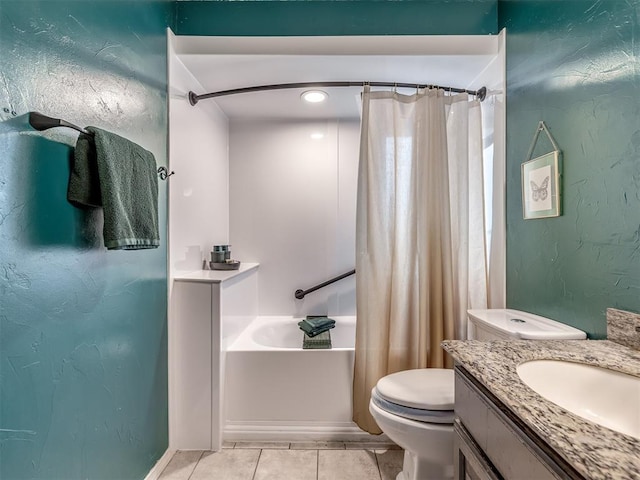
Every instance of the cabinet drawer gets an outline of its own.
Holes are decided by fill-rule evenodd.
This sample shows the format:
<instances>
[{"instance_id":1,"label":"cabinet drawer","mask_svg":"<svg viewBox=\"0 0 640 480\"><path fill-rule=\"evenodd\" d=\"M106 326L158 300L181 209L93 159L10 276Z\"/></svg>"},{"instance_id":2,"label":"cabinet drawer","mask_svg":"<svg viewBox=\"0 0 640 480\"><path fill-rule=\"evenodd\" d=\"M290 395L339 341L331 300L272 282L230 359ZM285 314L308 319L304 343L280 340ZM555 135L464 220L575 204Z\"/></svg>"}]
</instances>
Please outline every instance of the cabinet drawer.
<instances>
[{"instance_id":1,"label":"cabinet drawer","mask_svg":"<svg viewBox=\"0 0 640 480\"><path fill-rule=\"evenodd\" d=\"M461 423L459 418L454 420L454 480L504 480L496 470L489 460Z\"/></svg>"}]
</instances>

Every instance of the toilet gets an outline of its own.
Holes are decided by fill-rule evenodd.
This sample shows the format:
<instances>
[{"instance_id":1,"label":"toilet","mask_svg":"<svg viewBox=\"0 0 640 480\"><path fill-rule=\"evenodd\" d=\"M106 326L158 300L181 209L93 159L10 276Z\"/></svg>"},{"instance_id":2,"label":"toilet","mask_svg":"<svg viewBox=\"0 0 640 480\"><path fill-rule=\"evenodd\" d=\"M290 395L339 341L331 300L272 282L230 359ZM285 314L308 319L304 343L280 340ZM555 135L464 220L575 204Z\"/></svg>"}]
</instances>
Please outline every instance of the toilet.
<instances>
[{"instance_id":1,"label":"toilet","mask_svg":"<svg viewBox=\"0 0 640 480\"><path fill-rule=\"evenodd\" d=\"M402 371L388 375L380 379L372 390L369 410L379 427L387 436L404 450L403 470L397 475L396 480L441 480L453 478L454 371L450 369L431 368ZM539 340L560 339L569 340L586 339L585 332L544 317L511 309L468 310L470 338L484 341L499 340Z\"/></svg>"}]
</instances>

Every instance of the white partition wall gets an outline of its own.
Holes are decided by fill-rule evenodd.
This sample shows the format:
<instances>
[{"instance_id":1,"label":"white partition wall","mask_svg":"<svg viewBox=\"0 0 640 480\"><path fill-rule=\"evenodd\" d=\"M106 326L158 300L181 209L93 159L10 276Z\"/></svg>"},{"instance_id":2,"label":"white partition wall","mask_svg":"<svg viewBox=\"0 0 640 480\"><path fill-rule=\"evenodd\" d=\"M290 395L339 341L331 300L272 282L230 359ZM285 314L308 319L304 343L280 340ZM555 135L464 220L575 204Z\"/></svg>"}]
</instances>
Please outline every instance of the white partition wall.
<instances>
[{"instance_id":1,"label":"white partition wall","mask_svg":"<svg viewBox=\"0 0 640 480\"><path fill-rule=\"evenodd\" d=\"M206 296L206 287L177 293L173 287L175 277L181 273L201 269L203 260L214 243L228 244L228 120L214 102L206 102L196 108L189 104L187 94L189 90L202 90L201 85L185 67L175 54L175 37L169 29L168 36L169 103L169 169L176 173L169 178L169 307L168 315L169 383L169 441L171 449L205 448L197 445L212 445L210 429L186 431L182 426L198 422L211 425L212 417L210 405L207 414L205 403L211 396L211 381L201 382L195 370L191 376L185 377L180 365L186 356L192 359L202 375L211 373L211 324L202 322L185 329L185 324L180 325L176 311L187 311L188 306ZM195 395L185 396L185 383L194 382L201 387ZM206 364L196 360L198 355L210 359L206 370ZM201 413L205 416L197 420L189 416ZM182 307L175 309L180 300ZM184 298L177 298L184 293Z\"/></svg>"},{"instance_id":2,"label":"white partition wall","mask_svg":"<svg viewBox=\"0 0 640 480\"><path fill-rule=\"evenodd\" d=\"M225 345L254 318L257 310L257 264L244 264L238 271L219 271L199 270L176 277L174 287L173 315L178 324L174 331L173 354L174 377L172 383L174 398L171 409L173 424L171 434L172 448L178 450L217 450L221 448L224 419Z\"/></svg>"},{"instance_id":3,"label":"white partition wall","mask_svg":"<svg viewBox=\"0 0 640 480\"><path fill-rule=\"evenodd\" d=\"M230 131L230 238L235 256L240 259L260 263L259 288L260 315L297 315L316 314L355 315L355 278L351 277L311 294L301 301L294 298L294 291L299 288L304 289L355 268L355 198L359 142L359 121L263 121L232 121Z\"/></svg>"},{"instance_id":4,"label":"white partition wall","mask_svg":"<svg viewBox=\"0 0 640 480\"><path fill-rule=\"evenodd\" d=\"M176 172L170 179L170 266L172 277L178 272L190 271L202 268L202 260L208 257L213 244L227 244L229 235L228 137L229 127L227 118L214 101L201 102L196 106L191 106L187 98L189 90L202 91L202 86L185 67L174 52L170 40L169 49L169 131L170 169Z\"/></svg>"},{"instance_id":5,"label":"white partition wall","mask_svg":"<svg viewBox=\"0 0 640 480\"><path fill-rule=\"evenodd\" d=\"M173 449L182 450L215 449L216 440L212 434L212 424L218 421L212 405L213 389L219 385L219 381L215 382L211 379L218 371L212 363L213 355L219 355L219 338L218 345L212 340L214 334L217 338L219 330L212 322L213 311L219 311L219 288L206 283L176 281L173 290L172 314L181 324L173 329L173 352L171 359L173 366L173 376L170 387L172 392L170 441Z\"/></svg>"},{"instance_id":6,"label":"white partition wall","mask_svg":"<svg viewBox=\"0 0 640 480\"><path fill-rule=\"evenodd\" d=\"M467 88L475 89L485 85L487 89L487 96L482 106L483 115L485 178L485 195L487 227L490 231L489 256L489 308L504 308L506 304L506 227L505 205L506 187L505 181L506 166L506 73L505 69L506 39L506 31L502 30L498 37L496 56Z\"/></svg>"}]
</instances>

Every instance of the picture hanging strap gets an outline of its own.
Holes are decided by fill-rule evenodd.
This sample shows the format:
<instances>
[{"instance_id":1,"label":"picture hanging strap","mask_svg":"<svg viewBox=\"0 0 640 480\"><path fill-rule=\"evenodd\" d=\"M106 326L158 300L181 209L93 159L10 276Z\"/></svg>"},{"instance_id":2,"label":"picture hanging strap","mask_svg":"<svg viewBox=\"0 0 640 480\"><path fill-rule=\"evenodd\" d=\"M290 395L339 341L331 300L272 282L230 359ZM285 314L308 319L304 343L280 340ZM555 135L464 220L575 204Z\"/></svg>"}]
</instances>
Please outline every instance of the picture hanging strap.
<instances>
[{"instance_id":1,"label":"picture hanging strap","mask_svg":"<svg viewBox=\"0 0 640 480\"><path fill-rule=\"evenodd\" d=\"M541 131L544 131L552 145L555 151L560 151L560 150L554 138L553 138L544 122L545 121L539 121L538 125L535 133L525 161L531 160L533 152Z\"/></svg>"}]
</instances>

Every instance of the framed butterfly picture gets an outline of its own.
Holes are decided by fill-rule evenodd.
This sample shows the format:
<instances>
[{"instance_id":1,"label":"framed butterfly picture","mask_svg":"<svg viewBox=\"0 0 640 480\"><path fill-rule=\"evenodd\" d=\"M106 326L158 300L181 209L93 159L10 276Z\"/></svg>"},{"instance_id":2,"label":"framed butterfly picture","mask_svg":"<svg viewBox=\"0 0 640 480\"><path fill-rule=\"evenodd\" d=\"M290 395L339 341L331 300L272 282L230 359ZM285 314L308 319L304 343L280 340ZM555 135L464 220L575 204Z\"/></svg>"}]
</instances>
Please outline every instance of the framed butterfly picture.
<instances>
[{"instance_id":1,"label":"framed butterfly picture","mask_svg":"<svg viewBox=\"0 0 640 480\"><path fill-rule=\"evenodd\" d=\"M556 150L526 162L522 164L522 180L523 214L524 219L535 219L561 216L561 197L559 163L560 165L560 152Z\"/></svg>"}]
</instances>

